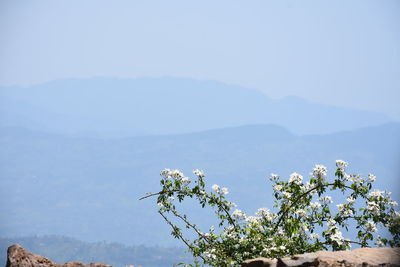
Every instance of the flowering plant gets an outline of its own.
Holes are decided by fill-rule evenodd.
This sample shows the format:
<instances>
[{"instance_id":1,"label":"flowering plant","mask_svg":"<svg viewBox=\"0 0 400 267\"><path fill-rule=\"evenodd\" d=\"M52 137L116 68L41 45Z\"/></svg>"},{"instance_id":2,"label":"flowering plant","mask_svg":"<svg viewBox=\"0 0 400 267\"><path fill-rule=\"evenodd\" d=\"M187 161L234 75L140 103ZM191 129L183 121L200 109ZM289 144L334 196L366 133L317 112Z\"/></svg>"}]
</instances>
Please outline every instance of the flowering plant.
<instances>
[{"instance_id":1,"label":"flowering plant","mask_svg":"<svg viewBox=\"0 0 400 267\"><path fill-rule=\"evenodd\" d=\"M236 266L246 259L260 257L274 258L327 249L338 250L349 249L353 243L363 247L374 245L380 246L384 245L399 246L400 242L400 213L394 209L397 203L390 198L390 192L386 191L372 190L372 184L377 178L370 173L365 179L358 175L351 175L346 173L347 162L337 159L336 164L337 168L333 182L327 179L327 168L322 165L316 165L313 170L309 181L304 182L303 176L294 172L287 181L281 180L278 175L272 174L270 179L273 183L275 213L266 208L260 208L254 216L248 216L243 212L236 208L236 204L227 200L228 189L214 184L209 192L205 189L204 172L200 170L193 171L196 178L193 182L179 170L164 169L161 173L161 190L157 193L150 193L143 198L157 196L158 212L172 229L172 235L182 241L197 260L192 264L187 266L198 266L202 263L213 266ZM203 208L207 205L212 207L219 221L218 229L211 227L207 233L202 232L198 226L190 221L186 215L180 213L176 208L177 202L181 202L186 198L194 198ZM333 199L325 193L334 190L340 190L346 202L333 206ZM183 223L185 228L193 231L198 238L190 239L185 237L185 231L178 227L168 215L171 215ZM351 220L356 229L353 240L344 237L342 232L350 227ZM378 228L391 233L392 238L383 238L377 234Z\"/></svg>"}]
</instances>

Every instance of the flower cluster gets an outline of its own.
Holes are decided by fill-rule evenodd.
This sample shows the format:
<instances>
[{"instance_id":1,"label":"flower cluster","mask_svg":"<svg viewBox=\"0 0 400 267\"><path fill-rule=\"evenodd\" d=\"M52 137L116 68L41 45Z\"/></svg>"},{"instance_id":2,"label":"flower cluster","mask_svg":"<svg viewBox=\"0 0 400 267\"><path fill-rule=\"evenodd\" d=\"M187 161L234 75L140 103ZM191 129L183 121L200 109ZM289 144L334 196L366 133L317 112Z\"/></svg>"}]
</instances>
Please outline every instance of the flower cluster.
<instances>
[{"instance_id":1,"label":"flower cluster","mask_svg":"<svg viewBox=\"0 0 400 267\"><path fill-rule=\"evenodd\" d=\"M220 188L220 186L216 184L215 183L212 187L212 189L215 193L220 194L221 194L225 195L229 193L229 191L226 187Z\"/></svg>"},{"instance_id":2,"label":"flower cluster","mask_svg":"<svg viewBox=\"0 0 400 267\"><path fill-rule=\"evenodd\" d=\"M363 247L373 244L380 246L385 245L400 246L400 213L394 209L399 204L392 200L390 192L372 189L372 184L377 178L370 173L365 180L359 175L345 173L348 163L337 159L335 177L331 181L327 179L328 171L324 165L314 165L309 182L304 180L303 175L293 172L287 180L281 180L279 175L271 174L270 180L272 180L276 211L260 207L254 215L247 216L245 212L237 208L235 203L225 200L229 190L214 183L210 192L205 189L205 173L199 169L192 171L196 178L191 180L178 170L163 169L160 183L162 188L159 192L143 197L157 196L158 212L172 229L171 234L182 241L188 248L196 259L194 267L201 263L213 266L238 266L244 259L259 257L282 257L300 253L327 249L340 250L349 249L353 243ZM211 227L207 232L203 232L183 214L176 209L176 202L181 202L186 198L196 199L201 207L210 206L219 220L218 228ZM353 241L345 237L349 225L356 225L357 236ZM337 203L327 192L337 190L343 194L344 203ZM191 229L198 237L192 240L185 237L185 231L180 229ZM382 237L377 233L385 228L393 235L391 239ZM183 224L185 228L180 228L177 223L170 218L172 216ZM350 224L351 220L356 224Z\"/></svg>"},{"instance_id":3,"label":"flower cluster","mask_svg":"<svg viewBox=\"0 0 400 267\"><path fill-rule=\"evenodd\" d=\"M293 173L290 175L289 182L289 183L293 183L298 184L298 185L302 183L303 177L303 176L297 173Z\"/></svg>"},{"instance_id":4,"label":"flower cluster","mask_svg":"<svg viewBox=\"0 0 400 267\"><path fill-rule=\"evenodd\" d=\"M321 165L315 165L314 169L313 167L313 171L312 173L314 177L318 180L324 180L327 174L327 168L325 166Z\"/></svg>"}]
</instances>

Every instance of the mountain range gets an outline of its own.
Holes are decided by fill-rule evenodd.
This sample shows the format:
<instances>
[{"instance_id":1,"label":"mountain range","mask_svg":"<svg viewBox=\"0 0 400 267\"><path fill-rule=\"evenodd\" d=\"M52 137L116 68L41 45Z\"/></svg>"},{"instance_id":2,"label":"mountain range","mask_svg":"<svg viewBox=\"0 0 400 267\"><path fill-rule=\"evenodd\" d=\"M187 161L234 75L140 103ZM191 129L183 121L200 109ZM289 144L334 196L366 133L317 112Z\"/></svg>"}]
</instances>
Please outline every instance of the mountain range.
<instances>
[{"instance_id":1,"label":"mountain range","mask_svg":"<svg viewBox=\"0 0 400 267\"><path fill-rule=\"evenodd\" d=\"M178 245L177 241L169 236L170 230L157 213L155 199L137 200L148 192L157 192L159 188L159 172L165 168L177 168L190 176L192 170L197 168L205 170L207 187L211 190L212 183L230 188L229 198L238 204L239 208L251 215L258 207L272 207L271 186L267 178L272 173L280 174L284 178L297 171L307 178L315 163L327 165L331 177L334 172L336 158L350 162L349 172L365 175L372 171L377 177L376 188L392 190L394 199L399 199L400 123L390 123L382 125L323 135L296 135L278 125L251 125L210 130L195 133L145 136L107 139L88 137L80 137L34 131L17 127L4 127L0 129L0 236L23 236L52 234L69 236L86 241L96 241L103 240L120 242L125 244L168 245ZM201 226L209 226L215 222L212 218L213 214L196 208L190 203L182 208Z\"/></svg>"},{"instance_id":2,"label":"mountain range","mask_svg":"<svg viewBox=\"0 0 400 267\"><path fill-rule=\"evenodd\" d=\"M382 114L340 107L342 103L337 103L337 107L312 103L297 97L287 97L280 99L272 99L256 90L214 81L204 81L182 78L148 78L126 79L103 78L59 80L26 87L0 87L0 127L21 127L33 130L78 136L105 137L124 137L144 135L177 134L253 124L278 124L297 134L323 134L387 123L393 120Z\"/></svg>"}]
</instances>

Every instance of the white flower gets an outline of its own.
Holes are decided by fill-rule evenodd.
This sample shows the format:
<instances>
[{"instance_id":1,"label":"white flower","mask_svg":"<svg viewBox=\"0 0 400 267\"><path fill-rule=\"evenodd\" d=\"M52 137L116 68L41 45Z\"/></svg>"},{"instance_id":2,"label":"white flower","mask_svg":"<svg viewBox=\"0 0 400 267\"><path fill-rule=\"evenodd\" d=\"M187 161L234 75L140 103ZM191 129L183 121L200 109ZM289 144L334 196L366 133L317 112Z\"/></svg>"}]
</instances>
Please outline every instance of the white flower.
<instances>
[{"instance_id":1,"label":"white flower","mask_svg":"<svg viewBox=\"0 0 400 267\"><path fill-rule=\"evenodd\" d=\"M308 224L304 222L305 223L300 224L301 229L306 232L308 232L309 231L308 226Z\"/></svg>"},{"instance_id":2,"label":"white flower","mask_svg":"<svg viewBox=\"0 0 400 267\"><path fill-rule=\"evenodd\" d=\"M245 219L246 217L246 216L241 210L237 209L235 209L235 210L232 214L232 216L240 219L241 218Z\"/></svg>"},{"instance_id":3,"label":"white flower","mask_svg":"<svg viewBox=\"0 0 400 267\"><path fill-rule=\"evenodd\" d=\"M372 221L368 221L365 225L367 231L376 232L377 230L375 223Z\"/></svg>"},{"instance_id":4,"label":"white flower","mask_svg":"<svg viewBox=\"0 0 400 267\"><path fill-rule=\"evenodd\" d=\"M203 254L204 257L207 258L214 260L218 257L213 253L215 253L215 249L211 249L210 251L205 251Z\"/></svg>"},{"instance_id":5,"label":"white flower","mask_svg":"<svg viewBox=\"0 0 400 267\"><path fill-rule=\"evenodd\" d=\"M228 202L227 205L232 208L233 207L237 207L237 205L233 202Z\"/></svg>"},{"instance_id":6,"label":"white flower","mask_svg":"<svg viewBox=\"0 0 400 267\"><path fill-rule=\"evenodd\" d=\"M275 190L280 191L284 188L283 187L282 185L275 185L274 188Z\"/></svg>"},{"instance_id":7,"label":"white flower","mask_svg":"<svg viewBox=\"0 0 400 267\"><path fill-rule=\"evenodd\" d=\"M205 177L205 173L201 170L197 169L192 171L194 172L193 173L200 178L204 178Z\"/></svg>"},{"instance_id":8,"label":"white flower","mask_svg":"<svg viewBox=\"0 0 400 267\"><path fill-rule=\"evenodd\" d=\"M284 230L280 227L278 227L278 229L277 233L280 235L284 235L285 234Z\"/></svg>"},{"instance_id":9,"label":"white flower","mask_svg":"<svg viewBox=\"0 0 400 267\"><path fill-rule=\"evenodd\" d=\"M327 224L331 230L333 227L335 227L335 226L337 222L333 219L329 219L327 222Z\"/></svg>"},{"instance_id":10,"label":"white flower","mask_svg":"<svg viewBox=\"0 0 400 267\"><path fill-rule=\"evenodd\" d=\"M312 202L314 203L310 203L310 207L315 210L318 210L321 206L322 205L318 202Z\"/></svg>"},{"instance_id":11,"label":"white flower","mask_svg":"<svg viewBox=\"0 0 400 267\"><path fill-rule=\"evenodd\" d=\"M300 209L294 212L301 217L305 217L306 215L306 211L302 209Z\"/></svg>"},{"instance_id":12,"label":"white flower","mask_svg":"<svg viewBox=\"0 0 400 267\"><path fill-rule=\"evenodd\" d=\"M221 192L225 195L229 193L228 188L224 187L222 189L221 187Z\"/></svg>"},{"instance_id":13,"label":"white flower","mask_svg":"<svg viewBox=\"0 0 400 267\"><path fill-rule=\"evenodd\" d=\"M319 239L320 238L319 234L315 233L311 233L310 235L310 239Z\"/></svg>"},{"instance_id":14,"label":"white flower","mask_svg":"<svg viewBox=\"0 0 400 267\"><path fill-rule=\"evenodd\" d=\"M330 236L331 240L335 242L339 245L341 245L343 243L344 239L342 233L338 230L335 232L336 233Z\"/></svg>"},{"instance_id":15,"label":"white flower","mask_svg":"<svg viewBox=\"0 0 400 267\"><path fill-rule=\"evenodd\" d=\"M278 249L284 250L287 248L283 245L282 245L278 247L280 248Z\"/></svg>"},{"instance_id":16,"label":"white flower","mask_svg":"<svg viewBox=\"0 0 400 267\"><path fill-rule=\"evenodd\" d=\"M215 184L212 186L212 190L217 193L218 193L220 188L219 185Z\"/></svg>"},{"instance_id":17,"label":"white flower","mask_svg":"<svg viewBox=\"0 0 400 267\"><path fill-rule=\"evenodd\" d=\"M264 255L268 255L270 253L271 249L269 248L263 248L262 252Z\"/></svg>"},{"instance_id":18,"label":"white flower","mask_svg":"<svg viewBox=\"0 0 400 267\"><path fill-rule=\"evenodd\" d=\"M392 214L392 218L395 219L399 218L400 216L400 212L398 211L394 211Z\"/></svg>"},{"instance_id":19,"label":"white flower","mask_svg":"<svg viewBox=\"0 0 400 267\"><path fill-rule=\"evenodd\" d=\"M376 240L375 245L379 247L383 246L384 244L381 239L381 236L378 235L376 238Z\"/></svg>"},{"instance_id":20,"label":"white flower","mask_svg":"<svg viewBox=\"0 0 400 267\"><path fill-rule=\"evenodd\" d=\"M313 176L319 180L324 180L327 174L327 168L325 166L321 165L315 165L315 167L313 169Z\"/></svg>"},{"instance_id":21,"label":"white flower","mask_svg":"<svg viewBox=\"0 0 400 267\"><path fill-rule=\"evenodd\" d=\"M302 186L302 188L304 191L308 191L313 188L314 188L315 185L311 184L309 183L311 182L307 182L306 184ZM311 191L310 194L314 194L316 193L315 191Z\"/></svg>"},{"instance_id":22,"label":"white flower","mask_svg":"<svg viewBox=\"0 0 400 267\"><path fill-rule=\"evenodd\" d=\"M378 204L372 201L368 201L367 204L367 210L368 210L375 214L379 213L380 209Z\"/></svg>"},{"instance_id":23,"label":"white flower","mask_svg":"<svg viewBox=\"0 0 400 267\"><path fill-rule=\"evenodd\" d=\"M353 215L353 211L350 209L349 208L346 204L339 204L335 206L339 207L338 208L340 213L345 216L349 216Z\"/></svg>"},{"instance_id":24,"label":"white flower","mask_svg":"<svg viewBox=\"0 0 400 267\"><path fill-rule=\"evenodd\" d=\"M346 199L350 204L351 202L351 204L355 202L355 199L351 196Z\"/></svg>"},{"instance_id":25,"label":"white flower","mask_svg":"<svg viewBox=\"0 0 400 267\"><path fill-rule=\"evenodd\" d=\"M186 183L188 183L191 181L187 178L189 177L184 177L180 180L184 183L188 182Z\"/></svg>"},{"instance_id":26,"label":"white flower","mask_svg":"<svg viewBox=\"0 0 400 267\"><path fill-rule=\"evenodd\" d=\"M390 201L389 204L391 206L398 206L398 203L395 201Z\"/></svg>"},{"instance_id":27,"label":"white flower","mask_svg":"<svg viewBox=\"0 0 400 267\"><path fill-rule=\"evenodd\" d=\"M237 233L235 233L234 228L235 230L234 226L229 226L225 228L224 231L224 232L228 238L235 238L235 237Z\"/></svg>"},{"instance_id":28,"label":"white flower","mask_svg":"<svg viewBox=\"0 0 400 267\"><path fill-rule=\"evenodd\" d=\"M350 241L352 240L348 239L344 239L344 240L346 243L345 242L346 248L346 250L351 250L349 249L353 246L352 245Z\"/></svg>"},{"instance_id":29,"label":"white flower","mask_svg":"<svg viewBox=\"0 0 400 267\"><path fill-rule=\"evenodd\" d=\"M272 173L270 175L270 180L278 180L279 179L279 175Z\"/></svg>"},{"instance_id":30,"label":"white flower","mask_svg":"<svg viewBox=\"0 0 400 267\"><path fill-rule=\"evenodd\" d=\"M256 213L256 215L263 216L266 214L268 214L270 210L267 208L259 208Z\"/></svg>"},{"instance_id":31,"label":"white flower","mask_svg":"<svg viewBox=\"0 0 400 267\"><path fill-rule=\"evenodd\" d=\"M360 177L359 175L355 174L350 174L352 175L345 174L344 177L345 180L353 182L358 182L362 183L363 181Z\"/></svg>"},{"instance_id":32,"label":"white flower","mask_svg":"<svg viewBox=\"0 0 400 267\"><path fill-rule=\"evenodd\" d=\"M375 197L379 197L382 196L382 195L384 192L385 191L375 190L374 191L369 193L369 196Z\"/></svg>"},{"instance_id":33,"label":"white flower","mask_svg":"<svg viewBox=\"0 0 400 267\"><path fill-rule=\"evenodd\" d=\"M268 220L271 221L279 216L275 213L269 213L269 214L264 217Z\"/></svg>"},{"instance_id":34,"label":"white flower","mask_svg":"<svg viewBox=\"0 0 400 267\"><path fill-rule=\"evenodd\" d=\"M368 181L370 182L374 182L376 180L376 176L372 174L368 174Z\"/></svg>"},{"instance_id":35,"label":"white flower","mask_svg":"<svg viewBox=\"0 0 400 267\"><path fill-rule=\"evenodd\" d=\"M350 209L346 209L343 213L344 216L350 216L354 214L353 212L354 211Z\"/></svg>"},{"instance_id":36,"label":"white flower","mask_svg":"<svg viewBox=\"0 0 400 267\"><path fill-rule=\"evenodd\" d=\"M179 170L176 169L171 171L171 176L176 179L184 177L183 173Z\"/></svg>"},{"instance_id":37,"label":"white flower","mask_svg":"<svg viewBox=\"0 0 400 267\"><path fill-rule=\"evenodd\" d=\"M165 178L170 178L171 176L171 170L167 168L166 168L162 170L160 174L162 176Z\"/></svg>"},{"instance_id":38,"label":"white flower","mask_svg":"<svg viewBox=\"0 0 400 267\"><path fill-rule=\"evenodd\" d=\"M290 176L289 183L301 184L303 179L303 176L295 172L294 174L293 172Z\"/></svg>"},{"instance_id":39,"label":"white flower","mask_svg":"<svg viewBox=\"0 0 400 267\"><path fill-rule=\"evenodd\" d=\"M323 196L325 197L320 197L319 200L320 201L326 204L330 204L333 203L332 197L328 196Z\"/></svg>"},{"instance_id":40,"label":"white flower","mask_svg":"<svg viewBox=\"0 0 400 267\"><path fill-rule=\"evenodd\" d=\"M245 219L245 220L250 223L253 224L255 224L259 222L259 217L254 216L250 216Z\"/></svg>"},{"instance_id":41,"label":"white flower","mask_svg":"<svg viewBox=\"0 0 400 267\"><path fill-rule=\"evenodd\" d=\"M234 226L227 226L224 230L227 232L233 231L235 229Z\"/></svg>"},{"instance_id":42,"label":"white flower","mask_svg":"<svg viewBox=\"0 0 400 267\"><path fill-rule=\"evenodd\" d=\"M284 192L283 195L284 198L286 199L290 199L292 194L288 192Z\"/></svg>"},{"instance_id":43,"label":"white flower","mask_svg":"<svg viewBox=\"0 0 400 267\"><path fill-rule=\"evenodd\" d=\"M216 184L215 183L212 187L212 190L217 193L219 194L223 194L225 195L229 193L228 189L226 187L220 188L220 186Z\"/></svg>"},{"instance_id":44,"label":"white flower","mask_svg":"<svg viewBox=\"0 0 400 267\"><path fill-rule=\"evenodd\" d=\"M273 219L277 217L278 216L274 213L271 213L269 209L265 208L260 208L256 213L256 215L261 216L268 221L272 221Z\"/></svg>"},{"instance_id":45,"label":"white flower","mask_svg":"<svg viewBox=\"0 0 400 267\"><path fill-rule=\"evenodd\" d=\"M346 207L345 204L339 204L337 205L336 205L339 211L342 212L344 211Z\"/></svg>"},{"instance_id":46,"label":"white flower","mask_svg":"<svg viewBox=\"0 0 400 267\"><path fill-rule=\"evenodd\" d=\"M346 166L347 168L348 164L348 163L342 160L336 160L336 165L339 169L343 169L344 170Z\"/></svg>"}]
</instances>

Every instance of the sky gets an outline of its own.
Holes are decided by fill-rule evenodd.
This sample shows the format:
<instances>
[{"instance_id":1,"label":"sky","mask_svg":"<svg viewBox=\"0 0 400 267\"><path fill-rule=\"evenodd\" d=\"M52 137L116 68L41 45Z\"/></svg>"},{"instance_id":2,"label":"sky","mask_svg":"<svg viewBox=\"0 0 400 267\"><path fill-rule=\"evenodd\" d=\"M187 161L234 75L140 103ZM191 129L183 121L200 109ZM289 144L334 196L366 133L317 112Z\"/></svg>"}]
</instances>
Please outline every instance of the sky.
<instances>
[{"instance_id":1,"label":"sky","mask_svg":"<svg viewBox=\"0 0 400 267\"><path fill-rule=\"evenodd\" d=\"M382 112L400 121L400 8L400 1L350 1L346 0L330 1L266 1L205 0L199 1L183 0L155 1L131 0L127 1L77 0L40 0L34 1L12 0L0 0L0 86L20 85L26 86L47 81L68 78L115 77L161 77L165 76L186 77L203 80L214 80L256 89L273 98L278 98L293 95L302 97L313 102Z\"/></svg>"}]
</instances>

